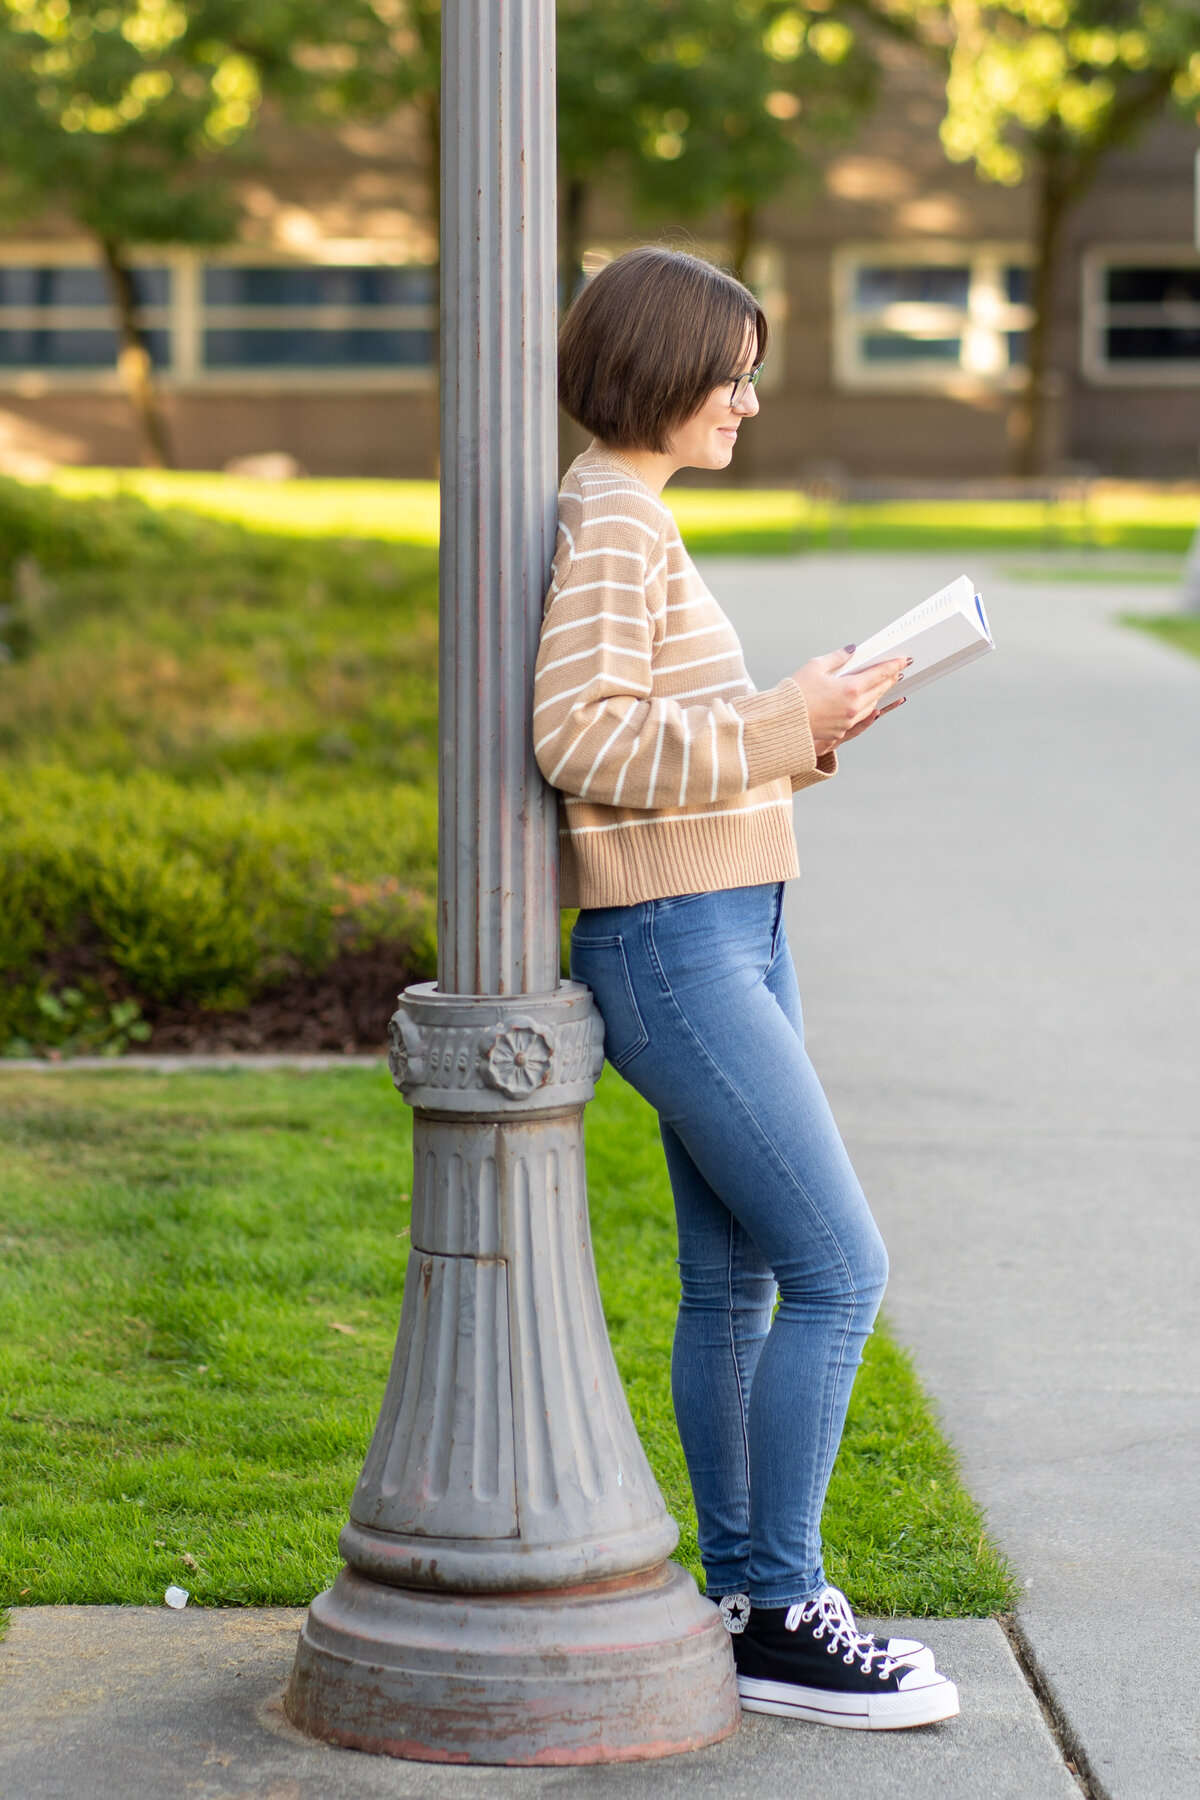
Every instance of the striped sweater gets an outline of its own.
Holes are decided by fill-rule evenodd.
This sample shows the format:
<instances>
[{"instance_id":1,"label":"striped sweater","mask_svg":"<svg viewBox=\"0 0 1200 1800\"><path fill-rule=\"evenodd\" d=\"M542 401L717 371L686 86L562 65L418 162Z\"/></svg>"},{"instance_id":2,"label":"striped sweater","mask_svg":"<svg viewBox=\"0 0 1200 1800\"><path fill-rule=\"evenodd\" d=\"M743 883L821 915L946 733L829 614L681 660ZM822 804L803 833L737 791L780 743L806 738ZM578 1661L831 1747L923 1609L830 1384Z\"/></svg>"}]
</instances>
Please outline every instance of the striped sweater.
<instances>
[{"instance_id":1,"label":"striped sweater","mask_svg":"<svg viewBox=\"0 0 1200 1800\"><path fill-rule=\"evenodd\" d=\"M557 545L536 667L533 723L536 758L548 782L560 790L561 898L563 906L602 907L789 879L799 872L791 816L791 792L827 778L837 769L833 753L817 760L802 691L791 678L759 694L747 675L738 636L687 555L671 513L622 457L594 443L569 469L561 489Z\"/></svg>"}]
</instances>

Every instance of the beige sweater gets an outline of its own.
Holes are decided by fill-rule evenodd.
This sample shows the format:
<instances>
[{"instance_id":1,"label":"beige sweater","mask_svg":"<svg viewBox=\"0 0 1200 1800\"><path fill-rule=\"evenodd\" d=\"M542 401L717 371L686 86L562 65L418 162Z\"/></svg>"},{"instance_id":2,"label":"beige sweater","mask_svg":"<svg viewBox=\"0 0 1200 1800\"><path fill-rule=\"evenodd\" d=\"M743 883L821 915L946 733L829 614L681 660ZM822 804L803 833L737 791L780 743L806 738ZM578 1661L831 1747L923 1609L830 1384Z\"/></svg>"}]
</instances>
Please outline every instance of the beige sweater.
<instances>
[{"instance_id":1,"label":"beige sweater","mask_svg":"<svg viewBox=\"0 0 1200 1800\"><path fill-rule=\"evenodd\" d=\"M533 726L537 760L548 782L560 790L561 900L564 906L603 907L789 879L798 873L790 795L836 772L836 756L816 757L802 691L790 677L762 694L750 682L735 631L686 554L671 512L620 456L595 444L571 465L561 489L558 537L536 668Z\"/></svg>"}]
</instances>

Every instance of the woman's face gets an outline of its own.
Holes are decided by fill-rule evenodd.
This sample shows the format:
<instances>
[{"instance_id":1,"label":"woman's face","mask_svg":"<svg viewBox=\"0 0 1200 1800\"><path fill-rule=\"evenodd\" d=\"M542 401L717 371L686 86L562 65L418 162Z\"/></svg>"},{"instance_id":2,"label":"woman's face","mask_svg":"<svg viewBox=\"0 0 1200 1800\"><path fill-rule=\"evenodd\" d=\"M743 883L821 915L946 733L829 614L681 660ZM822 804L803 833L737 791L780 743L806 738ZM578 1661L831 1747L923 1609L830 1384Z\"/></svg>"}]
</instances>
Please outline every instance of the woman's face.
<instances>
[{"instance_id":1,"label":"woman's face","mask_svg":"<svg viewBox=\"0 0 1200 1800\"><path fill-rule=\"evenodd\" d=\"M680 467L692 467L717 470L727 467L731 460L739 429L745 418L752 417L760 410L755 388L748 387L735 412L730 405L731 388L735 377L752 372L757 344L755 330L748 323L741 355L726 381L712 392L701 408L674 433L669 446L670 453Z\"/></svg>"}]
</instances>

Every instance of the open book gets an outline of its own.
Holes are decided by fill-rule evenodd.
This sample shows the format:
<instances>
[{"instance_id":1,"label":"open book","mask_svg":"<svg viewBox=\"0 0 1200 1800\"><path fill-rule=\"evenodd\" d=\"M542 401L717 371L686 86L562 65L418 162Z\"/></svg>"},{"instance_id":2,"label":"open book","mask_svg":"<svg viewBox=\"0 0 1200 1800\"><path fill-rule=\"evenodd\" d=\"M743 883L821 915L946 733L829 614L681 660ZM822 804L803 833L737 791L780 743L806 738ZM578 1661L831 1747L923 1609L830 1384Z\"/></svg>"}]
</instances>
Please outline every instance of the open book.
<instances>
[{"instance_id":1,"label":"open book","mask_svg":"<svg viewBox=\"0 0 1200 1800\"><path fill-rule=\"evenodd\" d=\"M982 600L965 574L862 643L837 674L848 675L884 661L911 656L913 665L904 671L897 686L908 693L990 652L994 646Z\"/></svg>"}]
</instances>

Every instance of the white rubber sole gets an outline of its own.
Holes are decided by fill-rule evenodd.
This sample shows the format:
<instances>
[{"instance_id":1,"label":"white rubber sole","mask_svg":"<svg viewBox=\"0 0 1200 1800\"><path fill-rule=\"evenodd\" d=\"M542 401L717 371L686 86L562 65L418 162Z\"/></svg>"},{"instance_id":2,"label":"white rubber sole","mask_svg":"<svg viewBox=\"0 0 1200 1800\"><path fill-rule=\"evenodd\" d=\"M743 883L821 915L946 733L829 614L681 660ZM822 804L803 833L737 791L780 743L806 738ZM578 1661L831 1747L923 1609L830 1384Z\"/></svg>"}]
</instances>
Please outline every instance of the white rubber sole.
<instances>
[{"instance_id":1,"label":"white rubber sole","mask_svg":"<svg viewBox=\"0 0 1200 1800\"><path fill-rule=\"evenodd\" d=\"M738 1683L742 1709L842 1728L865 1730L898 1730L922 1726L951 1718L960 1712L957 1686L947 1679L906 1692L892 1692L876 1695L845 1693L741 1676Z\"/></svg>"}]
</instances>

